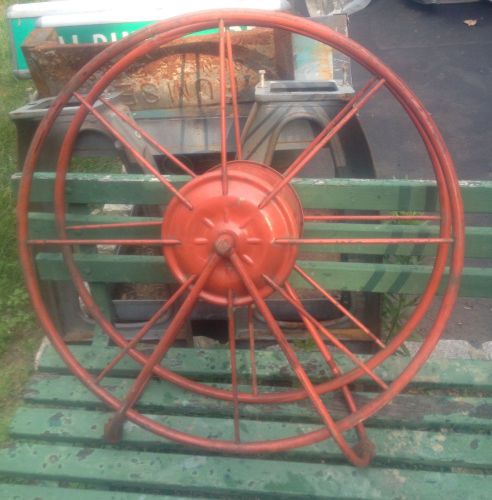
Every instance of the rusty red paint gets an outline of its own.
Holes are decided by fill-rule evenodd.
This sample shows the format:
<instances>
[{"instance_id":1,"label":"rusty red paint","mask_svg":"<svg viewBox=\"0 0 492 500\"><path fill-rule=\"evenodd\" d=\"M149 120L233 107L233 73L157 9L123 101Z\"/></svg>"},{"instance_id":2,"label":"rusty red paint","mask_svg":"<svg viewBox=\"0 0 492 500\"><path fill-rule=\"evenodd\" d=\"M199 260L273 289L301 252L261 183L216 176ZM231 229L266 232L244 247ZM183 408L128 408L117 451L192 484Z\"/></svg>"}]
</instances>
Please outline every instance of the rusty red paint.
<instances>
[{"instance_id":1,"label":"rusty red paint","mask_svg":"<svg viewBox=\"0 0 492 500\"><path fill-rule=\"evenodd\" d=\"M258 391L258 387L256 370L255 349L255 338L254 319L254 315L253 306L249 304L248 309L248 333L249 343L251 378L251 382L252 394L257 395Z\"/></svg>"},{"instance_id":2,"label":"rusty red paint","mask_svg":"<svg viewBox=\"0 0 492 500\"><path fill-rule=\"evenodd\" d=\"M134 157L141 167L151 173L175 195L183 203L190 209L192 208L191 204L183 196L147 159L143 156L141 152L136 150L122 134L111 124L109 120L102 115L93 105L80 94L77 92L72 93L79 101L83 105L80 107L84 108L95 116L112 136L122 144L130 153Z\"/></svg>"},{"instance_id":3,"label":"rusty red paint","mask_svg":"<svg viewBox=\"0 0 492 500\"><path fill-rule=\"evenodd\" d=\"M122 120L126 123L149 143L187 174L193 177L197 175L184 164L184 163L171 153L133 120L128 115L124 113L116 106L108 100L100 97L100 101Z\"/></svg>"},{"instance_id":4,"label":"rusty red paint","mask_svg":"<svg viewBox=\"0 0 492 500\"><path fill-rule=\"evenodd\" d=\"M128 228L151 227L159 226L162 224L161 221L143 221L139 222L125 222L117 223L95 224L86 224L66 226L65 230L94 230L116 228Z\"/></svg>"},{"instance_id":5,"label":"rusty red paint","mask_svg":"<svg viewBox=\"0 0 492 500\"><path fill-rule=\"evenodd\" d=\"M268 167L248 161L232 161L225 164L225 168L220 167L195 178L182 188L181 193L195 208L190 211L175 199L170 202L163 216L162 240L180 240L182 245L166 246L164 253L166 262L178 282L182 282L191 274L197 274L220 239L227 235L232 240L235 250L248 265L249 273L263 298L273 291L262 281L262 274L267 272L281 283L288 278L297 257L298 250L296 246L285 248L270 244L280 236L290 235L294 238L302 233L302 206L292 186L285 186L273 202L261 210L257 203L281 180L281 174ZM244 285L236 274L231 272L229 262L225 259L218 266L201 295L202 299L217 305L227 306L228 289L234 291L234 305L244 305L252 302L252 298L247 292ZM223 194L224 173L227 181L228 195Z\"/></svg>"},{"instance_id":6,"label":"rusty red paint","mask_svg":"<svg viewBox=\"0 0 492 500\"><path fill-rule=\"evenodd\" d=\"M174 239L37 239L35 240L29 240L26 242L30 245L111 245L146 246L180 245L181 241Z\"/></svg>"},{"instance_id":7,"label":"rusty red paint","mask_svg":"<svg viewBox=\"0 0 492 500\"><path fill-rule=\"evenodd\" d=\"M225 44L225 31L224 22L221 18L219 22L219 78L220 86L219 97L220 119L221 141L221 152L220 150L221 165L222 194L227 196L228 192L227 165L227 141L226 100L226 77Z\"/></svg>"},{"instance_id":8,"label":"rusty red paint","mask_svg":"<svg viewBox=\"0 0 492 500\"><path fill-rule=\"evenodd\" d=\"M395 244L416 244L420 245L429 244L449 244L453 242L453 238L312 238L308 239L304 238L280 238L274 241L275 244L301 245L362 245Z\"/></svg>"},{"instance_id":9,"label":"rusty red paint","mask_svg":"<svg viewBox=\"0 0 492 500\"><path fill-rule=\"evenodd\" d=\"M201 273L197 278L195 284L172 320L166 331L151 354L120 405L110 420L105 428L105 439L110 442L115 442L115 436L120 436L122 425L126 419L128 410L132 408L139 399L144 390L151 378L154 367L160 362L174 342L180 330L192 311L204 286L218 263L219 259L217 255L212 255Z\"/></svg>"},{"instance_id":10,"label":"rusty red paint","mask_svg":"<svg viewBox=\"0 0 492 500\"><path fill-rule=\"evenodd\" d=\"M238 388L237 372L236 351L236 333L235 320L234 299L232 290L229 290L227 300L228 330L229 348L230 354L231 376L232 395L233 405L234 435L234 440L238 445L241 441L240 436L240 415L239 411Z\"/></svg>"},{"instance_id":11,"label":"rusty red paint","mask_svg":"<svg viewBox=\"0 0 492 500\"><path fill-rule=\"evenodd\" d=\"M387 389L388 387L386 383L377 375L363 362L355 355L325 327L310 314L305 309L302 305L302 303L298 303L290 297L288 293L277 283L268 276L264 275L265 280L290 304L295 308L302 318L307 320L318 328L321 333L336 347L350 359L353 363L359 367L375 382L383 389Z\"/></svg>"},{"instance_id":12,"label":"rusty red paint","mask_svg":"<svg viewBox=\"0 0 492 500\"><path fill-rule=\"evenodd\" d=\"M319 292L336 307L357 326L381 348L385 348L386 346L375 334L345 307L311 277L297 264L292 268L307 282L315 289Z\"/></svg>"},{"instance_id":13,"label":"rusty red paint","mask_svg":"<svg viewBox=\"0 0 492 500\"><path fill-rule=\"evenodd\" d=\"M373 457L374 451L374 446L369 440L363 423L358 423L356 427L359 438L358 449L349 445L341 433L337 437L337 443L343 452L354 465L361 466L367 466ZM321 338L314 324L307 318L303 316L303 321L307 329L324 359L330 368L335 377L340 376L342 372L336 363L327 346ZM355 412L357 408L355 401L348 386L343 386L342 391L345 401L350 412ZM302 306L301 300L291 285L285 284L286 291L297 304Z\"/></svg>"},{"instance_id":14,"label":"rusty red paint","mask_svg":"<svg viewBox=\"0 0 492 500\"><path fill-rule=\"evenodd\" d=\"M384 79L380 78L373 78L358 92L352 98L313 140L287 169L284 174L284 178L278 184L272 192L268 194L260 204L260 208L264 206L268 203L275 197L282 187L288 183L305 168L310 161L342 128L369 100L385 83Z\"/></svg>"},{"instance_id":15,"label":"rusty red paint","mask_svg":"<svg viewBox=\"0 0 492 500\"><path fill-rule=\"evenodd\" d=\"M369 462L371 457L365 456L359 456L349 447L336 423L329 412L315 388L307 373L300 363L295 353L268 307L259 293L254 283L250 278L248 273L237 254L233 253L230 257L231 261L243 280L245 285L252 297L256 306L269 326L271 332L276 339L291 367L307 394L313 406L320 416L332 436L351 463L357 466L366 466ZM308 318L309 323L312 318Z\"/></svg>"},{"instance_id":16,"label":"rusty red paint","mask_svg":"<svg viewBox=\"0 0 492 500\"><path fill-rule=\"evenodd\" d=\"M128 354L129 350L136 346L157 322L161 318L168 312L195 280L196 276L193 275L184 282L178 289L154 314L134 336L124 349L117 354L106 366L95 379L96 383L100 383L103 378Z\"/></svg>"},{"instance_id":17,"label":"rusty red paint","mask_svg":"<svg viewBox=\"0 0 492 500\"><path fill-rule=\"evenodd\" d=\"M241 133L239 119L238 101L237 78L233 55L233 52L231 38L231 33L227 29L226 36L227 60L228 64L228 68L232 106L233 120L234 131L236 150L236 160L242 160L242 154Z\"/></svg>"},{"instance_id":18,"label":"rusty red paint","mask_svg":"<svg viewBox=\"0 0 492 500\"><path fill-rule=\"evenodd\" d=\"M360 424L401 392L425 361L436 344L450 314L457 295L464 254L464 221L461 197L451 158L431 117L404 83L375 57L355 42L309 20L278 13L221 11L214 13L200 13L163 22L145 29L114 45L92 59L82 71L78 72L61 92L36 132L24 168L24 173L19 192L18 219L19 250L27 286L40 321L55 347L75 375L98 397L118 413L108 429L108 437L118 437L121 422L127 418L159 435L186 444L222 452L249 453L275 452L315 443L332 435L354 465L365 465L367 455L372 455L371 444L360 435L361 443L357 451L346 450L341 433ZM95 303L76 267L70 249L62 246L65 262L75 285L90 314L117 345L144 367L130 393L122 400L98 385L90 373L79 364L64 343L45 306L28 244L28 218L31 183L41 147L53 123L74 92L88 81L89 77L113 60L118 59L94 84L85 99L91 107L103 90L139 57L164 44L193 31L215 27L218 19L223 19L225 25L256 25L283 29L321 41L348 55L377 77L400 103L416 127L429 154L437 182L440 206L440 229L433 271L419 303L409 320L391 342L360 366L317 385L313 385L293 354L292 350L249 275L246 266L234 251L217 257L230 259L299 377L303 388L271 393L239 393L195 382L157 364L171 343L178 325L189 312L201 289L197 284L191 290L179 315L152 355L146 356L131 346L104 316ZM139 413L133 406L152 374L202 395L240 403L273 403L292 402L309 397L326 427L299 435L267 441L240 442L208 439L172 429ZM374 377L373 370L392 354L412 333L427 311L440 284L449 253L450 259L450 278L446 284L436 319L419 351L395 381L362 407L349 406L349 414L335 423L318 397L325 392L346 388L366 372ZM65 223L65 177L78 131L89 110L82 105L70 125L61 150L54 191L55 215L59 240L67 239ZM300 311L302 317L322 331L317 322L304 311Z\"/></svg>"},{"instance_id":19,"label":"rusty red paint","mask_svg":"<svg viewBox=\"0 0 492 500\"><path fill-rule=\"evenodd\" d=\"M309 222L320 222L359 221L412 221L439 221L440 217L436 215L332 215L304 215L304 221Z\"/></svg>"}]
</instances>

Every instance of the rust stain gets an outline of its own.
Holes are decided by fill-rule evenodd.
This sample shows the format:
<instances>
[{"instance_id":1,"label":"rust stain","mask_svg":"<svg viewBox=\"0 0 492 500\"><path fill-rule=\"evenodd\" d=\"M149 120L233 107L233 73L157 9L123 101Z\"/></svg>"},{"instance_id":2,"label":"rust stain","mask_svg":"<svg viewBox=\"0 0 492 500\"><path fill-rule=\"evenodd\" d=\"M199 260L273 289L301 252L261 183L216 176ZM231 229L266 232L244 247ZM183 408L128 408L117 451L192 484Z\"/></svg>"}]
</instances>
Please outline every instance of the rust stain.
<instances>
[{"instance_id":1,"label":"rust stain","mask_svg":"<svg viewBox=\"0 0 492 500\"><path fill-rule=\"evenodd\" d=\"M119 94L119 101L133 111L147 109L214 105L219 103L219 87L220 83L218 45L218 34L210 34L185 38L160 47L134 63L112 83L107 91ZM56 96L75 73L110 44L100 44L60 45L50 29L37 29L22 46L33 79L41 97ZM278 43L279 37L271 28L256 28L245 32L232 32L231 36L236 83L239 103L253 100L255 86L258 81L258 70L266 70L266 79L278 79L288 77L285 62L289 45ZM85 94L110 66L106 66L89 78L80 91ZM229 77L227 87L227 99L231 102Z\"/></svg>"}]
</instances>

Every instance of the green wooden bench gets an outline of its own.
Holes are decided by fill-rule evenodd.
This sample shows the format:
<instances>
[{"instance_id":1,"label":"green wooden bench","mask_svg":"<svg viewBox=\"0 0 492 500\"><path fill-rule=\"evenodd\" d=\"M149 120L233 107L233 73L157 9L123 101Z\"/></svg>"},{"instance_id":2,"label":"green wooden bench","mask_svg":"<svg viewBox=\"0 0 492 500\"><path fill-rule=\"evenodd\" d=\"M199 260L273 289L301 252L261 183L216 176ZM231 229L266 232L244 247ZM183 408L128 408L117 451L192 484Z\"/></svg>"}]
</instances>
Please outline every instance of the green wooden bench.
<instances>
[{"instance_id":1,"label":"green wooden bench","mask_svg":"<svg viewBox=\"0 0 492 500\"><path fill-rule=\"evenodd\" d=\"M11 441L0 453L0 497L30 499L80 498L101 499L180 498L432 498L489 498L492 490L492 362L484 360L430 359L405 392L365 424L378 452L370 467L362 470L348 465L332 440L281 454L249 457L225 456L188 448L157 437L132 424L126 424L123 440L119 445L106 445L101 437L109 412L68 370L51 347L47 347L11 425ZM306 208L421 212L436 210L436 189L431 181L411 181L335 179L324 180L300 179L294 184ZM355 291L410 294L418 293L424 285L429 266L394 261L354 262L308 261L302 266L330 288ZM219 438L231 438L230 404L198 396L161 381L152 381L137 405L141 411L169 424L178 423L198 433L207 431ZM163 204L167 198L162 186L147 176L71 174L66 194L73 208L69 221L129 221L128 217L85 215L83 205L100 203ZM160 256L119 256L88 253L77 256L83 278L99 287L102 307L107 305L106 287L113 282L164 282L170 278ZM241 435L270 438L288 430L309 429L319 421L308 404L269 407L241 406ZM492 297L492 270L485 261L492 256L492 227L468 224L466 242L467 265L463 276L462 297ZM221 349L198 349L174 347L164 360L178 373L202 381L224 384L230 383L229 351ZM312 236L426 236L435 234L435 226L382 224L307 224L306 232ZM266 349L256 351L258 379L262 387L296 384L280 351ZM98 373L117 352L97 330L91 342L72 346L72 351L92 373ZM463 181L462 186L466 212L471 216L492 213L492 182ZM43 252L36 255L40 278L55 281L69 279L59 252ZM138 365L125 358L103 382L122 395L138 372ZM349 248L351 253L381 255L432 255L432 248L397 245ZM52 215L38 211L30 215L32 238L56 238ZM52 198L53 173L38 173L34 181L32 201L41 204ZM384 381L391 382L407 361L404 356L393 356L375 371ZM326 368L317 354L307 351L301 355L302 364L308 364L314 380L321 378ZM362 404L374 389L369 380L361 380L355 387L356 400ZM238 375L246 379L249 374L248 351L238 351ZM340 400L328 398L334 417L342 415ZM155 228L130 232L131 236L155 237ZM121 229L108 230L105 237L122 237Z\"/></svg>"}]
</instances>

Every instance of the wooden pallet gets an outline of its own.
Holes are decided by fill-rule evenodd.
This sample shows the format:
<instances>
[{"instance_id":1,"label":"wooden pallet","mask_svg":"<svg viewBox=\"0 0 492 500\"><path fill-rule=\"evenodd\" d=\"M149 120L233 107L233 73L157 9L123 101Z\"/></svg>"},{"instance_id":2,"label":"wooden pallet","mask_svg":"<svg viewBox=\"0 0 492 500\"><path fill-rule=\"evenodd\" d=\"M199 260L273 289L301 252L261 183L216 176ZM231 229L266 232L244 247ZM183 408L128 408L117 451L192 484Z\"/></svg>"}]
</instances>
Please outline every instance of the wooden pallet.
<instances>
[{"instance_id":1,"label":"wooden pallet","mask_svg":"<svg viewBox=\"0 0 492 500\"><path fill-rule=\"evenodd\" d=\"M276 456L235 457L211 454L161 439L130 423L126 423L123 440L118 446L106 445L101 437L109 412L68 370L50 346L41 357L38 371L29 384L24 400L11 425L11 443L0 452L0 499L68 499L219 498L405 498L489 499L492 486L492 363L488 361L454 360L433 360L427 363L407 391L367 422L369 435L376 445L377 453L371 467L361 470L349 465L331 440ZM139 403L140 410L172 425L198 433L210 433L219 438L232 439L231 404L202 398L161 381L152 381ZM241 435L246 439L280 436L319 426L317 417L307 404L266 407L242 405ZM230 381L228 350L205 350L174 348L166 358L166 363L179 373L204 381L226 384ZM258 375L264 390L273 383L287 385L294 383L281 353L274 350L257 351ZM73 353L95 374L115 355L115 347L96 345L72 346ZM104 383L122 395L137 373L138 367L129 359L121 362ZM387 382L396 376L406 360L395 355L376 371ZM323 365L315 353L305 353L301 360L312 368L313 379L322 375ZM362 402L371 396L374 386L363 381L356 391L357 401ZM239 373L246 381L249 371L246 352L239 352ZM341 416L343 405L331 396L327 403L335 416Z\"/></svg>"}]
</instances>

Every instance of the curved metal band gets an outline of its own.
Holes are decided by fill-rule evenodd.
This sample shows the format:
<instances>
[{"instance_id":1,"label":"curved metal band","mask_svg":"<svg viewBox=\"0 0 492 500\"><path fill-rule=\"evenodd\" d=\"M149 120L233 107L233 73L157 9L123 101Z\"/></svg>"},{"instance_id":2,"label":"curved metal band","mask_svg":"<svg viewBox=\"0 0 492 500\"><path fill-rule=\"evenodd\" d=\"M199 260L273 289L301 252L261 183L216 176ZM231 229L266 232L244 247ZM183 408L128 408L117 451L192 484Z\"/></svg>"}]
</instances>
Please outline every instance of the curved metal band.
<instances>
[{"instance_id":1,"label":"curved metal band","mask_svg":"<svg viewBox=\"0 0 492 500\"><path fill-rule=\"evenodd\" d=\"M116 411L121 405L120 401L95 383L92 377L77 361L62 340L44 305L27 241L28 237L27 219L32 178L41 147L52 125L70 97L91 74L107 62L133 48L131 52L118 61L96 85L87 98L91 104L111 80L134 58L152 48L193 31L215 26L220 15L226 25L239 24L276 27L304 35L329 44L353 58L371 72L385 78L387 87L402 105L419 131L431 158L438 185L442 217L440 236L446 238L451 236L451 226L455 243L453 249L449 278L437 319L419 352L389 389L353 413L337 422L338 432L343 432L376 412L404 388L425 361L436 344L450 314L458 292L464 249L463 209L458 185L451 158L431 117L407 86L374 56L356 43L316 23L284 14L247 11L226 11L203 13L169 20L147 28L110 47L97 56L75 75L60 94L38 128L28 153L19 192L18 215L19 250L27 286L42 325L57 350L72 371L97 396ZM247 453L274 452L315 443L329 436L330 432L325 428L299 436L266 442L235 443L221 440L210 440L180 432L157 423L133 410L128 410L128 418L159 435L187 444L220 451ZM448 245L440 244L432 275L419 305L406 325L386 348L368 360L367 366L372 369L387 359L410 334L423 317L438 288L448 254ZM64 256L79 292L96 319L117 345L124 348L127 344L105 319L84 287L69 250L64 248ZM61 161L57 172L56 201L58 207L64 205L64 180L68 164L66 155L70 156L77 129L85 118L82 107L72 124L61 153L66 165ZM233 394L193 382L162 367L156 367L155 374L186 389L217 398L231 400ZM295 401L307 397L304 390L295 390L286 394L264 395L238 394L239 402L274 403ZM315 390L319 394L345 386L364 374L359 367L338 378L318 385ZM142 365L147 358L132 348L129 354ZM57 213L59 237L64 235L63 214Z\"/></svg>"}]
</instances>

